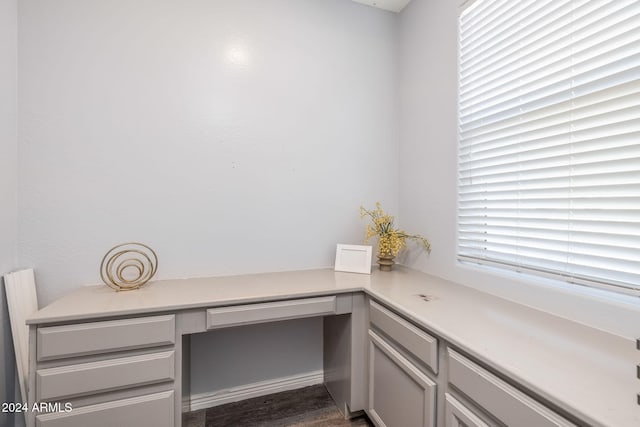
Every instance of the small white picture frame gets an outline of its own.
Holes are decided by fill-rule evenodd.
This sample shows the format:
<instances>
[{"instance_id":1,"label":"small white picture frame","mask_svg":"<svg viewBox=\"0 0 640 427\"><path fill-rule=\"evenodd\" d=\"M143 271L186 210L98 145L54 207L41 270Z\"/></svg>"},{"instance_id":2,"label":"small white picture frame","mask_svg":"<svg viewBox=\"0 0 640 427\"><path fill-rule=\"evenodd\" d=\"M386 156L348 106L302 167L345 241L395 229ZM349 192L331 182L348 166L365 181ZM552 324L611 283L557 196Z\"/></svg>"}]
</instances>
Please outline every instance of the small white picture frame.
<instances>
[{"instance_id":1,"label":"small white picture frame","mask_svg":"<svg viewBox=\"0 0 640 427\"><path fill-rule=\"evenodd\" d=\"M335 265L335 271L371 274L372 250L372 246L360 245L338 244L337 243Z\"/></svg>"}]
</instances>

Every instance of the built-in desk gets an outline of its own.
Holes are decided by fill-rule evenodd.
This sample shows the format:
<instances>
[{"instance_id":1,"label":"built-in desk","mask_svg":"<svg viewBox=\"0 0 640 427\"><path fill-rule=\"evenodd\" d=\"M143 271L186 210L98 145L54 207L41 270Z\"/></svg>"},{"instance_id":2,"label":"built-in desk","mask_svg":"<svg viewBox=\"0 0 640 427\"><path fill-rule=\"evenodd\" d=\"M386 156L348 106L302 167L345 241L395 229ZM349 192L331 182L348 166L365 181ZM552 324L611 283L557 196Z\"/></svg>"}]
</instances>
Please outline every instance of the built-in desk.
<instances>
[{"instance_id":1,"label":"built-in desk","mask_svg":"<svg viewBox=\"0 0 640 427\"><path fill-rule=\"evenodd\" d=\"M195 279L157 281L133 292L115 292L106 286L84 287L46 306L27 320L30 327L30 349L29 402L73 402L73 412L29 413L29 426L130 425L179 426L184 402L188 395L189 334L227 326L312 316L324 317L324 356L325 382L341 410L376 412L369 404L370 396L375 396L369 382L372 355L410 362L414 353L427 360L423 373L413 368L412 375L424 377L437 415L430 415L434 426L453 425L452 419L474 420L459 403L478 410L485 426L496 420L502 422L513 414L489 414L479 406L495 403L482 400L487 396L507 396L519 405L524 398L535 408L542 405L575 424L624 427L640 425L640 408L635 401L640 385L635 377L636 358L635 342L615 336L403 267L389 273L375 271L371 276L320 270ZM488 393L477 388L486 385Z\"/></svg>"},{"instance_id":2,"label":"built-in desk","mask_svg":"<svg viewBox=\"0 0 640 427\"><path fill-rule=\"evenodd\" d=\"M369 280L368 276L318 270L212 278L156 281L136 291L116 292L105 286L84 287L50 304L30 318L30 351L29 402L70 402L74 410L68 413L29 413L29 424L46 427L99 425L180 426L181 413L189 399L189 367L190 335L220 328L317 316L325 317L324 365L326 385L341 410L347 414L364 409L364 346L365 322L358 315L364 313L364 296L362 290ZM351 348L352 343L360 341L359 348Z\"/></svg>"}]
</instances>

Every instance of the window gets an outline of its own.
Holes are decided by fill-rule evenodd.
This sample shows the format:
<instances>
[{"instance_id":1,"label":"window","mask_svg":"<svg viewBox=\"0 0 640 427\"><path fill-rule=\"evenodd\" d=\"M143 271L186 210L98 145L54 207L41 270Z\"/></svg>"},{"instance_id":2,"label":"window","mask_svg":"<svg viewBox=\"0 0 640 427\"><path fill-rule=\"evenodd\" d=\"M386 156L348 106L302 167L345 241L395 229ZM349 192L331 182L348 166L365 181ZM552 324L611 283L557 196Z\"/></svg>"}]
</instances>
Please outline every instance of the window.
<instances>
[{"instance_id":1,"label":"window","mask_svg":"<svg viewBox=\"0 0 640 427\"><path fill-rule=\"evenodd\" d=\"M640 0L522 0L475 0L459 16L459 151L458 256L461 261L492 265L561 278L571 283L593 285L640 295Z\"/></svg>"}]
</instances>

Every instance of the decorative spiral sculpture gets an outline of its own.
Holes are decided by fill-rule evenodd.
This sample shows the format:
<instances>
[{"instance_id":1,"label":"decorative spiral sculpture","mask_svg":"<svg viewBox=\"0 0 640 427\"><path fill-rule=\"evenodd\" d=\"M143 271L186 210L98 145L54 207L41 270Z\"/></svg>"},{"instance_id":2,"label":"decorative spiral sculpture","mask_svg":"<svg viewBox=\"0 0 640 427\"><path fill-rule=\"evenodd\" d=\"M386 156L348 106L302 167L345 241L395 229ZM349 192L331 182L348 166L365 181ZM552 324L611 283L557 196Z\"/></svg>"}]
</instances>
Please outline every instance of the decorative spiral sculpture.
<instances>
[{"instance_id":1,"label":"decorative spiral sculpture","mask_svg":"<svg viewBox=\"0 0 640 427\"><path fill-rule=\"evenodd\" d=\"M138 289L148 282L156 274L158 263L157 254L148 246L141 243L132 242L118 245L109 250L102 260L100 268L100 274L104 283L117 291Z\"/></svg>"}]
</instances>

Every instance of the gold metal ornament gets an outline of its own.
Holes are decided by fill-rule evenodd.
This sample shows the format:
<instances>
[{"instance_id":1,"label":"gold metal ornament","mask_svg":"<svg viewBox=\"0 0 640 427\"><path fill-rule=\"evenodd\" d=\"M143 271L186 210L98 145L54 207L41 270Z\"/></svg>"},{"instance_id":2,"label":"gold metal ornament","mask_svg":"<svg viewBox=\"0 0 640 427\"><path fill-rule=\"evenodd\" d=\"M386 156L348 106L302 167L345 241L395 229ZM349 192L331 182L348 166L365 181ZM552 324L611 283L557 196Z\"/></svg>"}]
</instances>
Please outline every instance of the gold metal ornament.
<instances>
[{"instance_id":1,"label":"gold metal ornament","mask_svg":"<svg viewBox=\"0 0 640 427\"><path fill-rule=\"evenodd\" d=\"M138 289L148 282L156 274L158 263L158 259L156 253L148 246L144 244L135 242L130 242L117 245L109 250L103 258L100 267L100 275L104 283L117 291Z\"/></svg>"}]
</instances>

